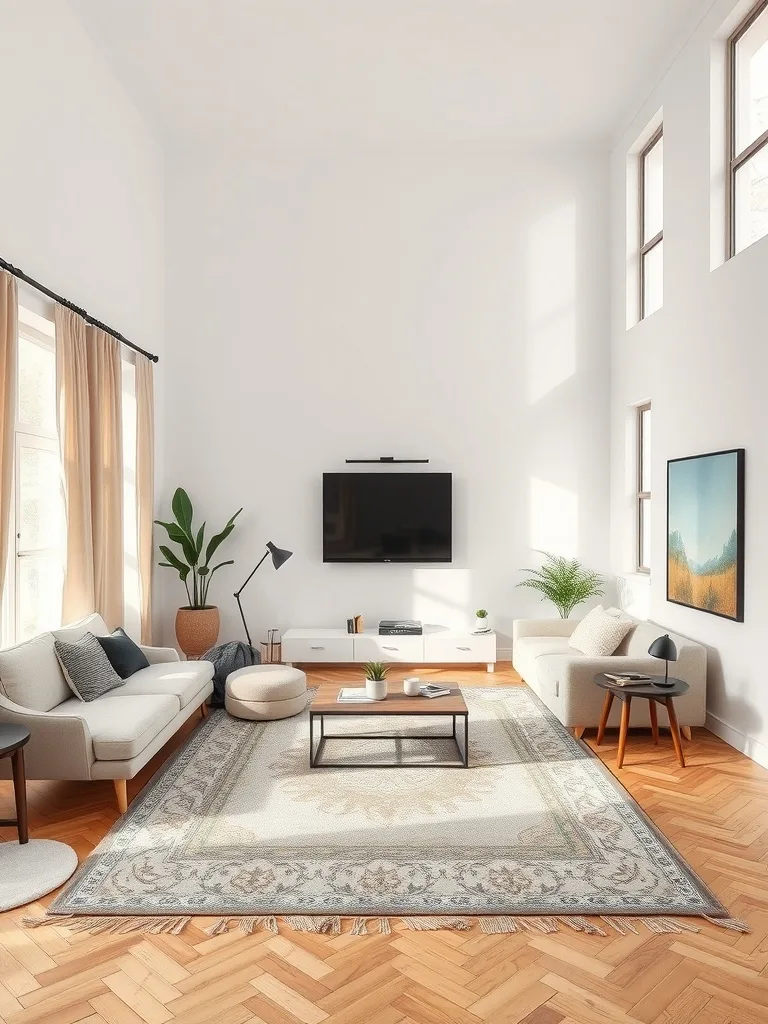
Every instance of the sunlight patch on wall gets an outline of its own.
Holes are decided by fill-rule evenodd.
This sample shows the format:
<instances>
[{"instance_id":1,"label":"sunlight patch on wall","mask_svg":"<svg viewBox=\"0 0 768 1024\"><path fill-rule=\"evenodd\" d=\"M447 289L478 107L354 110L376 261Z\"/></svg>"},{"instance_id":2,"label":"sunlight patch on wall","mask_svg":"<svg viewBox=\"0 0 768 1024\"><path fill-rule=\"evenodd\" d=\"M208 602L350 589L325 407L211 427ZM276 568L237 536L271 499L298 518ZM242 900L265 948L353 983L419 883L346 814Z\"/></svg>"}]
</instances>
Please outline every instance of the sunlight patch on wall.
<instances>
[{"instance_id":1,"label":"sunlight patch on wall","mask_svg":"<svg viewBox=\"0 0 768 1024\"><path fill-rule=\"evenodd\" d=\"M470 586L470 569L440 569L425 567L415 567L413 571L413 596L411 617L426 623L440 624L457 629L467 628L472 622L474 609L469 607L471 603Z\"/></svg>"},{"instance_id":2,"label":"sunlight patch on wall","mask_svg":"<svg viewBox=\"0 0 768 1024\"><path fill-rule=\"evenodd\" d=\"M576 493L547 481L536 478L531 478L530 517L531 528L530 545L532 549L569 557L578 557L578 497Z\"/></svg>"}]
</instances>

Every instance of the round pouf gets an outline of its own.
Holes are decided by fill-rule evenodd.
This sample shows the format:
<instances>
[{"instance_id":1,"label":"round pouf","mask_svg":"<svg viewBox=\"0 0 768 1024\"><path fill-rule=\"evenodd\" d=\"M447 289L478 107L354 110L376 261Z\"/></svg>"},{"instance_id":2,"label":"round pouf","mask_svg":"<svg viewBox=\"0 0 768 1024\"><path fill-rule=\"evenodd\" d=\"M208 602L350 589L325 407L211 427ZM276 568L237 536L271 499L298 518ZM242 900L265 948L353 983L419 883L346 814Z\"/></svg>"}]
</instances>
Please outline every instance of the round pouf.
<instances>
[{"instance_id":1,"label":"round pouf","mask_svg":"<svg viewBox=\"0 0 768 1024\"><path fill-rule=\"evenodd\" d=\"M0 843L0 912L30 903L60 886L73 874L78 864L77 854L71 847L57 841L32 839L24 845L12 841Z\"/></svg>"},{"instance_id":2,"label":"round pouf","mask_svg":"<svg viewBox=\"0 0 768 1024\"><path fill-rule=\"evenodd\" d=\"M227 676L225 692L225 706L230 715L237 718L255 720L277 720L298 714L305 708L307 701L307 689L305 672L277 664L247 666Z\"/></svg>"}]
</instances>

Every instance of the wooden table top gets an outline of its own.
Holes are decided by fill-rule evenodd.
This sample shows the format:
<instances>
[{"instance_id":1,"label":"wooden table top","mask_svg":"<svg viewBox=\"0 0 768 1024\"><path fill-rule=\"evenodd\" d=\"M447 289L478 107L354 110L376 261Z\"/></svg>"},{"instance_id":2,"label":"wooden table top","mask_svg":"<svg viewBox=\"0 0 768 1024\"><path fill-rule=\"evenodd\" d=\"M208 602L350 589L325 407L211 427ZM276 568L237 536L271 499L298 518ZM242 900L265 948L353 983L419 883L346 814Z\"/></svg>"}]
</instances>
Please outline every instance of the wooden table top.
<instances>
[{"instance_id":1,"label":"wooden table top","mask_svg":"<svg viewBox=\"0 0 768 1024\"><path fill-rule=\"evenodd\" d=\"M432 698L422 696L410 697L404 694L398 684L392 682L390 691L384 700L356 703L343 703L338 701L338 694L341 688L338 684L321 684L318 693L310 707L310 712L358 715L448 715L468 713L467 705L458 687L450 686L450 695Z\"/></svg>"}]
</instances>

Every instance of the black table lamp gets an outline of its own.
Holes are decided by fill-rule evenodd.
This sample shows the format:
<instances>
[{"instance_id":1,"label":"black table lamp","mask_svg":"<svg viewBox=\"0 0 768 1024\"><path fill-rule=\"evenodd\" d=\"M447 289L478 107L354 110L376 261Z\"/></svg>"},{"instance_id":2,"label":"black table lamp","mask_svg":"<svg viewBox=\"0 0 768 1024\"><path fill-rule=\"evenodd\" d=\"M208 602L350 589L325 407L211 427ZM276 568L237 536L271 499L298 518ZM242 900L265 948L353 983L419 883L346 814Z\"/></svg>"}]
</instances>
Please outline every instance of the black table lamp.
<instances>
[{"instance_id":1,"label":"black table lamp","mask_svg":"<svg viewBox=\"0 0 768 1024\"><path fill-rule=\"evenodd\" d=\"M668 662L677 660L677 649L675 644L668 635L663 635L654 640L648 649L648 653L654 657L665 660L665 675L663 683L659 681L655 685L668 688L674 686L674 682L670 683L668 680Z\"/></svg>"},{"instance_id":2,"label":"black table lamp","mask_svg":"<svg viewBox=\"0 0 768 1024\"><path fill-rule=\"evenodd\" d=\"M249 646L253 646L243 611L240 596L242 592L258 569L267 557L271 554L273 564L275 569L279 569L291 556L292 552L285 549L281 549L277 547L271 541L266 544L267 550L259 562L241 586L234 596L237 601L240 614L246 634Z\"/></svg>"}]
</instances>

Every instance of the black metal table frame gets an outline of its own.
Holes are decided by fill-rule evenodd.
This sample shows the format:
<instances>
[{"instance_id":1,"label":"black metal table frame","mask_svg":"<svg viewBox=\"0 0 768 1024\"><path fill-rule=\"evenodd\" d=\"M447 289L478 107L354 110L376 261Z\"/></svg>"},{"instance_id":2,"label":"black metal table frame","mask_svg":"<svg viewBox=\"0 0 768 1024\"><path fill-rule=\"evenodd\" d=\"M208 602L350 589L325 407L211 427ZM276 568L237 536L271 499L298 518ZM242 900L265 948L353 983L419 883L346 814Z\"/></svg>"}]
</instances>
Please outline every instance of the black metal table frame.
<instances>
[{"instance_id":1,"label":"black metal table frame","mask_svg":"<svg viewBox=\"0 0 768 1024\"><path fill-rule=\"evenodd\" d=\"M330 768L334 767L355 768L423 768L428 767L469 768L468 719L468 712L411 712L377 712L367 717L379 717L383 715L396 715L402 717L448 717L452 717L452 733L448 735L434 734L400 736L376 733L360 734L329 734L325 732L324 717L348 718L351 714L331 711L314 711L310 709L309 754L310 768ZM358 740L356 741L385 739L400 740L439 740L452 739L455 745L460 763L452 763L436 765L432 762L386 763L357 763L325 761L318 760L328 739ZM457 721L460 717L464 719L464 745L462 750L457 732ZM316 751L314 722L316 718L320 718L320 731ZM361 717L365 716L365 710L358 712Z\"/></svg>"}]
</instances>

